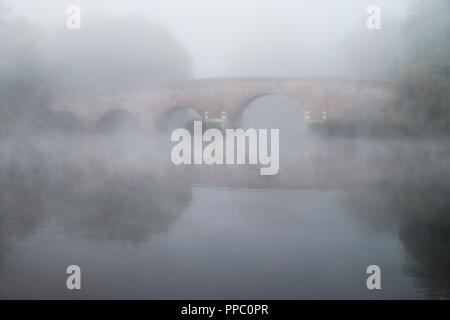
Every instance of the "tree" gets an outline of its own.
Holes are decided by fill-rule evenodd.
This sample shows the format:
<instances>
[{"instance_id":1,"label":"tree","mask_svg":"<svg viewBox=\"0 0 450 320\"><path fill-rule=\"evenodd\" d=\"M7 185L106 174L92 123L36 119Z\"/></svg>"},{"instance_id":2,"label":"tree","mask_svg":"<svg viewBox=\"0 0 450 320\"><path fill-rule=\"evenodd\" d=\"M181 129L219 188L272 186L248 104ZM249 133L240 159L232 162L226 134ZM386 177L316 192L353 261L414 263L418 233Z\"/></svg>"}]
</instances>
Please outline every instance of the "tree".
<instances>
[{"instance_id":1,"label":"tree","mask_svg":"<svg viewBox=\"0 0 450 320\"><path fill-rule=\"evenodd\" d=\"M404 26L404 34L405 38L403 52L398 75L398 85L402 107L401 112L408 115L410 123L420 129L424 129L428 132L450 132L450 2L446 0L416 0L410 2L409 13Z\"/></svg>"},{"instance_id":2,"label":"tree","mask_svg":"<svg viewBox=\"0 0 450 320\"><path fill-rule=\"evenodd\" d=\"M133 87L137 85L184 80L191 76L191 58L184 46L163 27L149 21L142 17L131 16L125 18L91 19L84 22L81 30L69 31L65 28L61 28L52 44L54 66L55 82L66 90L74 91L97 89L103 90Z\"/></svg>"},{"instance_id":3,"label":"tree","mask_svg":"<svg viewBox=\"0 0 450 320\"><path fill-rule=\"evenodd\" d=\"M91 90L114 91L120 89L126 90L138 85L184 80L191 75L191 58L184 46L163 27L150 22L144 18L137 17L100 19L91 19L84 23L82 30L68 30L64 23L52 37L48 37L39 27L23 18L18 18L7 16L0 0L0 135L23 129L27 131L34 128L51 127L51 122L62 117L53 115L49 107L51 98L56 95L64 95L68 92L76 94L84 94ZM65 114L64 123L69 123L69 118Z\"/></svg>"},{"instance_id":4,"label":"tree","mask_svg":"<svg viewBox=\"0 0 450 320\"><path fill-rule=\"evenodd\" d=\"M0 115L0 134L4 134L9 133L19 128L29 127L31 123L35 122L37 116L43 112L47 104L48 92L44 78L44 69L45 63L41 45L44 38L42 34L37 26L21 18L6 19L1 13L3 8L0 2Z\"/></svg>"}]
</instances>

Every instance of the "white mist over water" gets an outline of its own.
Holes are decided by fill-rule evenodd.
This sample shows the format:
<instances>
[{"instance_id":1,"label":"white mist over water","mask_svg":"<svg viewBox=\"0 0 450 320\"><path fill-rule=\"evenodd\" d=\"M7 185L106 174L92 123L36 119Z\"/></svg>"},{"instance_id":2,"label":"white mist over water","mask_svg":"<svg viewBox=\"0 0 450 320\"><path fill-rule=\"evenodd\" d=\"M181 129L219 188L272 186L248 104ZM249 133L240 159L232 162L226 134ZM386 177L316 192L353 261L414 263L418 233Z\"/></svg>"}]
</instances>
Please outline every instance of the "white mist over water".
<instances>
[{"instance_id":1,"label":"white mist over water","mask_svg":"<svg viewBox=\"0 0 450 320\"><path fill-rule=\"evenodd\" d=\"M365 122L353 123L344 134L330 125L321 134L305 133L302 124L307 105L297 105L285 97L264 96L249 105L241 117L242 127L280 129L280 172L275 176L261 177L257 166L211 166L175 167L170 160L170 133L173 128L188 128L202 116L185 105L161 113L148 115L126 111L126 95L133 95L136 88L195 78L226 76L271 77L303 76L393 80L393 66L403 37L400 28L406 13L406 1L377 1L382 9L382 30L374 32L366 30L366 8L372 1L205 0L105 1L3 1L10 10L7 14L0 7L0 121L0 297L5 298L241 298L448 298L450 285L449 224L449 138L374 137L366 134ZM81 266L84 279L82 292L71 295L65 288L66 266L74 263ZM382 266L382 292L370 292L365 288L366 267L373 263ZM82 10L82 29L74 33L65 27L67 5L78 4ZM160 124L155 132L143 132L141 120L151 116ZM72 110L51 109L59 101L77 101ZM144 111L153 107L144 103L136 107ZM385 133L381 125L375 133Z\"/></svg>"}]
</instances>

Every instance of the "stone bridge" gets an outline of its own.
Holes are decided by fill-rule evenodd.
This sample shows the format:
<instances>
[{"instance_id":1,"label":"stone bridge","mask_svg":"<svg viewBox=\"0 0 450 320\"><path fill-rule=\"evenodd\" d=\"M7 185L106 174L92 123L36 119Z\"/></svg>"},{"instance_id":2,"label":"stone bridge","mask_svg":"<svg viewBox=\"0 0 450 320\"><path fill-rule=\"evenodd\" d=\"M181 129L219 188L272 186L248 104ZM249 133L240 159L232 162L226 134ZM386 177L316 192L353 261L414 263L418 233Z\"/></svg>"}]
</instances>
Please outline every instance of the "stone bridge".
<instances>
[{"instance_id":1,"label":"stone bridge","mask_svg":"<svg viewBox=\"0 0 450 320\"><path fill-rule=\"evenodd\" d=\"M395 91L392 84L388 82L379 82L341 79L315 78L212 78L206 79L193 80L182 83L135 88L124 93L116 93L112 95L99 95L72 99L68 101L55 103L55 109L61 109L73 111L86 120L94 120L100 116L109 109L121 108L129 111L138 116L144 129L151 130L161 116L179 108L191 108L201 115L208 110L210 118L219 118L222 111L226 111L230 125L238 123L241 116L247 106L256 99L266 95L279 95L288 97L297 103L301 108L310 112L312 120L322 118L322 112L326 110L328 118L345 118L349 119L374 118L381 118L392 112L396 99Z\"/></svg>"}]
</instances>

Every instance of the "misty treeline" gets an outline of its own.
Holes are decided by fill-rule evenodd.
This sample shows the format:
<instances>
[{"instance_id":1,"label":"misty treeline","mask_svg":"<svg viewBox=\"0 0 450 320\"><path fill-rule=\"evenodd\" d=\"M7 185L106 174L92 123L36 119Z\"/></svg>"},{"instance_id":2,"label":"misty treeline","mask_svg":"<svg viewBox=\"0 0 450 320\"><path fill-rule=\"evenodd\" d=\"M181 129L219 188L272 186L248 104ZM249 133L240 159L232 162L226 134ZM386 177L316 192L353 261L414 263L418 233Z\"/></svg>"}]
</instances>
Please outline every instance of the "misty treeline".
<instances>
[{"instance_id":1,"label":"misty treeline","mask_svg":"<svg viewBox=\"0 0 450 320\"><path fill-rule=\"evenodd\" d=\"M8 16L8 10L0 1L0 136L18 132L32 132L36 130L47 129L57 122L64 122L68 128L77 126L76 116L67 112L54 113L50 110L51 100L57 96L62 97L98 92L106 93L141 85L184 80L191 77L191 57L185 48L166 28L143 17L137 16L110 18L100 18L84 22L82 31L67 31L64 19L60 24L60 28L53 32L47 32L39 26L23 18Z\"/></svg>"},{"instance_id":2,"label":"misty treeline","mask_svg":"<svg viewBox=\"0 0 450 320\"><path fill-rule=\"evenodd\" d=\"M337 136L352 137L359 136L380 138L381 137L399 137L412 136L416 137L446 135L450 134L450 2L446 0L411 0L408 5L408 10L406 18L401 27L400 40L387 42L393 47L384 49L393 52L391 56L393 63L389 67L398 96L396 107L394 112L381 121L377 119L361 119L357 121L342 119L332 119L323 124L319 124L314 128L317 132L331 136ZM375 66L381 66L378 60L374 58L373 62ZM364 66L359 67L363 70Z\"/></svg>"},{"instance_id":3,"label":"misty treeline","mask_svg":"<svg viewBox=\"0 0 450 320\"><path fill-rule=\"evenodd\" d=\"M415 0L410 3L408 15L404 25L404 43L403 50L397 73L397 83L400 96L399 111L403 114L409 125L427 133L450 133L450 2L446 0Z\"/></svg>"}]
</instances>

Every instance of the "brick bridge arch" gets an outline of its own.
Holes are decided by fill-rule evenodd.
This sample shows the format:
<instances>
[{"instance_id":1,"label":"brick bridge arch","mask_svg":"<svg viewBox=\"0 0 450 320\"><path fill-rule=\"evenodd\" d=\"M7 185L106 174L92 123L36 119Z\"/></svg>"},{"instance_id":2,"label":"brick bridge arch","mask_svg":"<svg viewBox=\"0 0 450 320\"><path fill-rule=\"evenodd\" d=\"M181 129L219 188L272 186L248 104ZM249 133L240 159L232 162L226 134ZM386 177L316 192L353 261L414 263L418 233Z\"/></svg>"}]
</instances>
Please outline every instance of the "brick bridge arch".
<instances>
[{"instance_id":1,"label":"brick bridge arch","mask_svg":"<svg viewBox=\"0 0 450 320\"><path fill-rule=\"evenodd\" d=\"M284 94L278 93L266 93L262 94L258 94L249 98L245 100L239 105L234 110L229 118L229 121L233 124L239 124L242 119L242 117L244 113L251 104L255 101L261 98L271 96L276 96L283 97L288 99L292 102L297 105L297 107L303 111L307 111L307 108L300 104L302 103L297 100L296 100L291 97Z\"/></svg>"}]
</instances>

